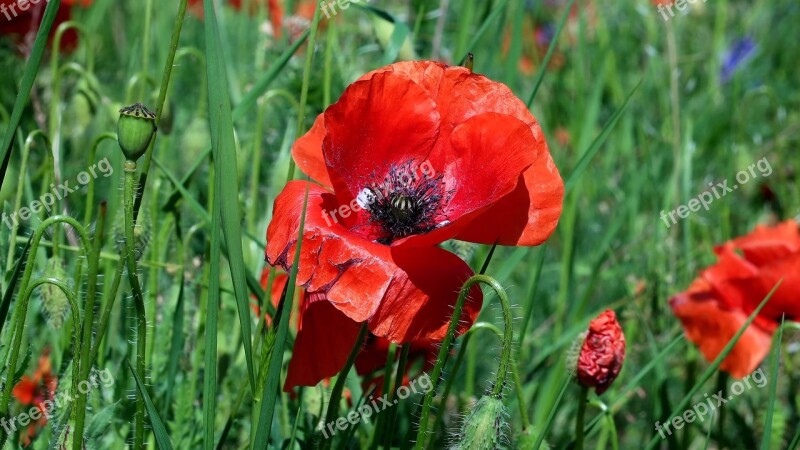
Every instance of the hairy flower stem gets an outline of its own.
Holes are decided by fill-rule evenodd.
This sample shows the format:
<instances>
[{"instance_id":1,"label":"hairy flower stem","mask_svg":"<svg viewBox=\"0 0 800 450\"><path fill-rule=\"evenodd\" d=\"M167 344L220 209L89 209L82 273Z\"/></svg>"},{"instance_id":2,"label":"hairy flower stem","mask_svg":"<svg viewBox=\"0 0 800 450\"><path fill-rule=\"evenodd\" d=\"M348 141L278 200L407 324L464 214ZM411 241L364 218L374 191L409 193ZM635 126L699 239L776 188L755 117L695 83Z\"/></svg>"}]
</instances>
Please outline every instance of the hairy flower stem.
<instances>
[{"instance_id":1,"label":"hairy flower stem","mask_svg":"<svg viewBox=\"0 0 800 450\"><path fill-rule=\"evenodd\" d=\"M51 225L63 223L70 225L79 233L85 258L89 260L94 259L89 243L88 235L85 228L72 217L57 215L49 218L42 222L36 229L32 238L27 260L21 281L19 290L21 294L15 306L11 322L13 333L11 342L9 346L9 362L5 371L8 375L0 397L0 417L7 418L9 410L11 392L14 385L13 376L16 372L23 335L24 326L28 308L29 299L33 289L45 281L38 280L31 284L32 271L38 248L44 233ZM77 311L74 295L63 283L57 283L52 280L45 280L60 288L65 294L73 309ZM80 354L80 344L78 337L77 324L81 323L78 315L73 311L74 320L73 325L73 332L76 354ZM8 436L4 428L0 427L0 448L4 444ZM73 394L78 395L75 391L76 382L73 382ZM76 361L73 367L78 367L81 361Z\"/></svg>"},{"instance_id":2,"label":"hairy flower stem","mask_svg":"<svg viewBox=\"0 0 800 450\"><path fill-rule=\"evenodd\" d=\"M137 347L136 370L141 379L145 380L145 365L147 321L143 295L139 281L135 252L134 229L134 211L136 162L127 159L124 165L124 201L125 223L125 257L127 261L128 276L133 294L137 318ZM144 421L145 407L144 400L141 394L137 394L135 418L134 449L139 450L144 448Z\"/></svg>"},{"instance_id":3,"label":"hairy flower stem","mask_svg":"<svg viewBox=\"0 0 800 450\"><path fill-rule=\"evenodd\" d=\"M79 364L73 364L73 379L83 381L87 380L94 360L89 359L93 332L94 318L94 310L96 297L98 265L99 257L102 245L102 237L104 233L106 212L106 204L102 203L98 217L95 238L93 244L93 251L89 258L89 270L87 280L87 295L82 326L82 340L80 348ZM74 411L75 417L75 438L73 444L73 448L78 445L83 446L82 438L85 420L87 392L79 391ZM81 281L76 278L76 282Z\"/></svg>"},{"instance_id":4,"label":"hairy flower stem","mask_svg":"<svg viewBox=\"0 0 800 450\"><path fill-rule=\"evenodd\" d=\"M587 387L581 385L581 390L579 398L578 410L575 423L576 431L575 445L574 450L582 450L584 441L584 426L586 407L589 391Z\"/></svg>"},{"instance_id":5,"label":"hairy flower stem","mask_svg":"<svg viewBox=\"0 0 800 450\"><path fill-rule=\"evenodd\" d=\"M492 390L492 396L496 398L502 397L505 382L511 363L513 340L513 319L510 308L509 300L504 290L500 288L498 295L503 314L504 324L504 331L502 343L502 349L499 366L495 383Z\"/></svg>"},{"instance_id":6,"label":"hairy flower stem","mask_svg":"<svg viewBox=\"0 0 800 450\"><path fill-rule=\"evenodd\" d=\"M494 278L481 274L472 277L465 282L460 291L447 332L443 340L431 377L434 386L424 396L418 431L414 450L423 450L427 441L428 423L434 396L451 347L467 296L472 286L478 283L485 284L494 289L504 308L504 318L508 316L501 360L501 369L498 373L498 378L493 391L501 392L510 359L510 352L512 343L513 331L510 326L510 313L507 294L500 284Z\"/></svg>"}]
</instances>

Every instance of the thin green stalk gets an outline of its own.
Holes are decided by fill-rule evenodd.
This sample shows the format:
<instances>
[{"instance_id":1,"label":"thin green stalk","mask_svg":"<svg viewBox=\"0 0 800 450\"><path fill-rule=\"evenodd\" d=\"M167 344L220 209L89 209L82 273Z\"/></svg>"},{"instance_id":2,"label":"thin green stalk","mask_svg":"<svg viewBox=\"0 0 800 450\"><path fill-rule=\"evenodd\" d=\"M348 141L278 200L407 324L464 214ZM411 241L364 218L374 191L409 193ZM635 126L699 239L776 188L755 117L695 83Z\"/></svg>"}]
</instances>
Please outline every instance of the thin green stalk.
<instances>
[{"instance_id":1,"label":"thin green stalk","mask_svg":"<svg viewBox=\"0 0 800 450\"><path fill-rule=\"evenodd\" d=\"M504 289L494 278L482 274L473 276L464 283L457 299L447 332L441 344L441 346L431 377L433 381L433 386L424 396L418 431L415 446L415 450L424 450L428 431L428 422L432 406L434 396L441 376L449 354L450 348L455 338L456 331L467 296L472 286L478 283L482 283L488 285L496 292L498 297L504 299L508 304L508 299Z\"/></svg>"},{"instance_id":2,"label":"thin green stalk","mask_svg":"<svg viewBox=\"0 0 800 450\"><path fill-rule=\"evenodd\" d=\"M188 0L180 0L179 10L174 25L169 50L162 77L158 100L156 104L156 126L158 126L164 110L164 105L174 64L176 54L186 10ZM138 183L139 189L134 204L134 218L138 217L138 212L140 208L143 194L146 184L155 144L159 133L156 131L145 154Z\"/></svg>"},{"instance_id":3,"label":"thin green stalk","mask_svg":"<svg viewBox=\"0 0 800 450\"><path fill-rule=\"evenodd\" d=\"M137 318L137 350L136 367L139 377L145 380L145 365L147 322L144 300L138 277L138 272L135 253L134 226L134 207L136 162L128 160L124 166L124 201L125 223L125 249L129 282L132 289ZM145 434L144 425L145 403L142 395L138 394L136 400L136 406L134 430L134 450L140 450L144 448L144 442ZM77 447L73 450L82 450ZM76 438L78 434L76 429Z\"/></svg>"},{"instance_id":4,"label":"thin green stalk","mask_svg":"<svg viewBox=\"0 0 800 450\"><path fill-rule=\"evenodd\" d=\"M94 307L96 299L97 278L99 254L101 250L105 226L106 210L106 204L102 203L97 220L97 227L93 242L93 251L89 258L89 270L87 280L87 295L82 326L82 340L80 348L80 357L74 366L75 367L73 378L83 381L88 380L89 375L93 362L89 359L93 332L94 318ZM75 438L82 437L74 441L83 445L82 436L85 420L87 392L79 391L74 411L75 417Z\"/></svg>"},{"instance_id":5,"label":"thin green stalk","mask_svg":"<svg viewBox=\"0 0 800 450\"><path fill-rule=\"evenodd\" d=\"M586 408L588 397L588 388L584 386L581 387L579 398L578 410L575 423L575 434L576 432L575 450L583 450L584 436L584 425Z\"/></svg>"},{"instance_id":6,"label":"thin green stalk","mask_svg":"<svg viewBox=\"0 0 800 450\"><path fill-rule=\"evenodd\" d=\"M362 325L355 343L344 366L339 373L337 377L332 391L329 400L325 418L325 423L330 423L336 421L344 387L347 376L361 350L365 338L368 330L367 322L364 322ZM321 450L326 450L330 448L333 440L332 437L323 442L321 446ZM286 314L285 310L283 313Z\"/></svg>"},{"instance_id":7,"label":"thin green stalk","mask_svg":"<svg viewBox=\"0 0 800 450\"><path fill-rule=\"evenodd\" d=\"M389 402L393 402L394 396L403 380L410 350L412 344L408 343L402 347L395 376L389 393L390 397ZM397 413L397 408L390 408L386 422L388 428L386 431L383 445L385 449L389 450L391 449L392 437L394 436L395 424Z\"/></svg>"},{"instance_id":8,"label":"thin green stalk","mask_svg":"<svg viewBox=\"0 0 800 450\"><path fill-rule=\"evenodd\" d=\"M21 207L24 183L27 170L27 162L29 155L31 146L37 136L42 137L49 150L50 145L50 141L43 131L39 130L35 130L29 134L25 141L22 152L22 157L20 165L17 188L14 206L14 211L19 211ZM7 272L12 270L14 263L15 247L14 243L17 237L19 225L15 218L12 223L9 248L6 269Z\"/></svg>"}]
</instances>

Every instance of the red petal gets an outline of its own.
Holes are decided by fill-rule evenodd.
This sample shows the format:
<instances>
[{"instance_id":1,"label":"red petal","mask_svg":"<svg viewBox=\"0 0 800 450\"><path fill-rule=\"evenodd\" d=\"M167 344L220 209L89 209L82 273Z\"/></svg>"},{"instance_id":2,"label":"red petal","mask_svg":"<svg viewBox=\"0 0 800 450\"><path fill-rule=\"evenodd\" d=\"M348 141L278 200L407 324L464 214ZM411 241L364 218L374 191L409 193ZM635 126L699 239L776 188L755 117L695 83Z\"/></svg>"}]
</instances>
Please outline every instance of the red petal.
<instances>
[{"instance_id":1,"label":"red petal","mask_svg":"<svg viewBox=\"0 0 800 450\"><path fill-rule=\"evenodd\" d=\"M343 367L357 339L360 329L360 325L350 319L338 310L320 294L308 294L305 299L301 312L302 318L296 338L285 384L284 390L289 391L296 386L313 386L322 380L337 374Z\"/></svg>"},{"instance_id":2,"label":"red petal","mask_svg":"<svg viewBox=\"0 0 800 450\"><path fill-rule=\"evenodd\" d=\"M371 332L395 342L410 342L421 339L441 340L446 333L461 286L474 274L468 265L456 256L437 247L409 249L395 247L392 251L392 257L401 270L397 272L387 292L374 316L369 321ZM479 314L482 302L482 292L475 284L471 289L462 312L457 333L462 333L470 327Z\"/></svg>"},{"instance_id":3,"label":"red petal","mask_svg":"<svg viewBox=\"0 0 800 450\"><path fill-rule=\"evenodd\" d=\"M298 167L307 175L312 179L327 187L332 187L322 150L323 141L327 132L325 126L324 114L317 115L317 117L311 129L304 135L295 142L292 148L292 156Z\"/></svg>"},{"instance_id":4,"label":"red petal","mask_svg":"<svg viewBox=\"0 0 800 450\"><path fill-rule=\"evenodd\" d=\"M25 374L18 383L14 387L12 391L13 396L21 403L25 405L32 404L38 383L34 381Z\"/></svg>"},{"instance_id":5,"label":"red petal","mask_svg":"<svg viewBox=\"0 0 800 450\"><path fill-rule=\"evenodd\" d=\"M390 73L374 74L370 81L358 81L349 86L338 101L326 110L324 122L327 132L322 147L332 185L341 204L349 204L367 184L380 182L393 164L411 161L421 164L429 157L438 136L439 118L434 102L424 90L410 80Z\"/></svg>"},{"instance_id":6,"label":"red petal","mask_svg":"<svg viewBox=\"0 0 800 450\"><path fill-rule=\"evenodd\" d=\"M538 245L546 241L555 229L561 214L564 194L563 182L546 146L533 163L523 174L515 190L500 200L492 207L476 218L458 235L456 239L479 243L519 246L527 246Z\"/></svg>"},{"instance_id":7,"label":"red petal","mask_svg":"<svg viewBox=\"0 0 800 450\"><path fill-rule=\"evenodd\" d=\"M744 324L748 316L740 311L721 309L720 304L709 289L709 285L702 280L698 280L684 293L677 295L669 301L674 313L681 321L687 338L696 344L709 362L714 360ZM742 335L721 365L721 369L738 378L742 378L756 369L769 351L771 343L771 334L752 323Z\"/></svg>"},{"instance_id":8,"label":"red petal","mask_svg":"<svg viewBox=\"0 0 800 450\"><path fill-rule=\"evenodd\" d=\"M514 191L520 181L520 172L534 163L534 155L531 151L537 144L528 126L514 117L495 113L487 113L471 117L453 130L449 148L434 155L431 161L434 167L446 167L444 178L446 191L453 193L444 210L444 215L450 223L443 227L423 235L414 236L393 243L399 245L407 242L411 245L434 245L453 237L466 226L472 229L471 220ZM499 227L495 223L493 229L506 229L506 223ZM493 242L492 236L487 236L486 240Z\"/></svg>"}]
</instances>

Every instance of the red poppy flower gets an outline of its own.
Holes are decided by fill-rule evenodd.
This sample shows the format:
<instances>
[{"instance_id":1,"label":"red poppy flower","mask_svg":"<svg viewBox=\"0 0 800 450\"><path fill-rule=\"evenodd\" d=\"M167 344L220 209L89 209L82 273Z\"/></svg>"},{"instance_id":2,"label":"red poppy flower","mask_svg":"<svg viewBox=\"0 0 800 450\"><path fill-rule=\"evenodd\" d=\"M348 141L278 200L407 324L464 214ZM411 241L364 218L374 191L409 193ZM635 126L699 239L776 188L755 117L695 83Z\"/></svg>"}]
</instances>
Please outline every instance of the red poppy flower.
<instances>
[{"instance_id":1,"label":"red poppy flower","mask_svg":"<svg viewBox=\"0 0 800 450\"><path fill-rule=\"evenodd\" d=\"M24 446L28 446L38 431L42 427L48 423L47 415L49 412L45 402L52 402L57 386L58 379L52 373L52 368L49 356L49 349L45 348L40 356L37 369L31 377L24 375L18 383L13 388L12 393L19 403L26 406L30 405L36 407L42 412L42 416L37 420L31 421L28 426L27 431L21 434L21 442Z\"/></svg>"},{"instance_id":2,"label":"red poppy flower","mask_svg":"<svg viewBox=\"0 0 800 450\"><path fill-rule=\"evenodd\" d=\"M0 0L0 21L4 24L0 30L0 35L6 35L12 38L18 45L30 38L32 45L32 40L39 28L47 2L41 1L35 4L31 2L25 2L26 9L22 10L19 0ZM87 7L91 5L92 0L62 0L62 4L56 14L49 38L52 39L58 26L62 23L70 20L72 7L76 6ZM61 51L67 51L73 49L77 46L78 34L73 30L69 30L63 36L61 42Z\"/></svg>"},{"instance_id":3,"label":"red poppy flower","mask_svg":"<svg viewBox=\"0 0 800 450\"><path fill-rule=\"evenodd\" d=\"M713 361L743 325L749 316L782 278L782 283L752 323L742 335L721 365L721 369L738 378L742 378L756 369L769 351L772 335L785 313L787 321L800 321L800 235L797 222L789 220L773 227L759 226L750 234L725 243L714 249L719 261L701 272L699 278L692 283L687 290L671 298L670 302L673 312L682 323L687 338L698 346L708 361Z\"/></svg>"},{"instance_id":4,"label":"red poppy flower","mask_svg":"<svg viewBox=\"0 0 800 450\"><path fill-rule=\"evenodd\" d=\"M580 351L577 366L577 378L581 385L595 388L595 392L599 395L606 391L617 377L624 363L626 344L624 334L613 310L606 310L595 319L590 322L588 331Z\"/></svg>"},{"instance_id":5,"label":"red poppy flower","mask_svg":"<svg viewBox=\"0 0 800 450\"><path fill-rule=\"evenodd\" d=\"M435 62L407 62L394 64L367 74L347 88L340 99L319 116L311 130L296 142L291 152L299 167L320 184L290 181L275 201L274 216L267 230L266 261L289 270L294 256L299 225L307 187L308 197L303 243L297 281L311 295L304 315L319 309L321 321L343 321L343 333L336 333L336 339L357 335L358 323L368 321L371 333L398 343L425 339L442 340L460 287L474 272L456 256L435 245L449 239L501 245L538 245L547 239L557 224L563 197L563 183L554 164L537 121L507 87L461 67L451 67ZM463 311L459 333L470 327L479 311L482 299L481 290L473 286ZM326 358L339 351L345 360L350 347L346 346L326 352ZM320 380L308 378L312 385Z\"/></svg>"}]
</instances>

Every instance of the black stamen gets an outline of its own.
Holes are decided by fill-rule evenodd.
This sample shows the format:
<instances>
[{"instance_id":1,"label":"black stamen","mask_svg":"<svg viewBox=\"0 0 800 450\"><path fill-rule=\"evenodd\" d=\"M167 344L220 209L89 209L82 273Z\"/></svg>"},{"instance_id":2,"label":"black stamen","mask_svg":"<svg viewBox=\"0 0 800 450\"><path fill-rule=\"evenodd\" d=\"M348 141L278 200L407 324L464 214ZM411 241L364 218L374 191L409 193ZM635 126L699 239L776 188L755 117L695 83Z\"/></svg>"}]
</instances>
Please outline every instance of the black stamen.
<instances>
[{"instance_id":1,"label":"black stamen","mask_svg":"<svg viewBox=\"0 0 800 450\"><path fill-rule=\"evenodd\" d=\"M450 196L445 191L442 175L431 175L410 169L419 167L412 160L400 166L392 165L382 183L370 186L366 195L371 200L366 207L370 214L370 221L378 223L385 235L377 239L377 242L388 245L395 240L412 235L426 233L436 228L438 223L444 220L443 207Z\"/></svg>"}]
</instances>

